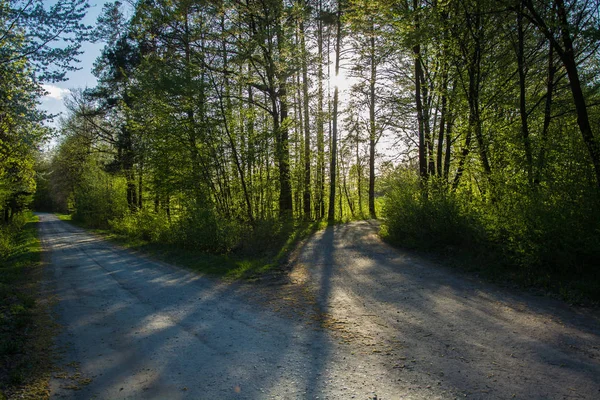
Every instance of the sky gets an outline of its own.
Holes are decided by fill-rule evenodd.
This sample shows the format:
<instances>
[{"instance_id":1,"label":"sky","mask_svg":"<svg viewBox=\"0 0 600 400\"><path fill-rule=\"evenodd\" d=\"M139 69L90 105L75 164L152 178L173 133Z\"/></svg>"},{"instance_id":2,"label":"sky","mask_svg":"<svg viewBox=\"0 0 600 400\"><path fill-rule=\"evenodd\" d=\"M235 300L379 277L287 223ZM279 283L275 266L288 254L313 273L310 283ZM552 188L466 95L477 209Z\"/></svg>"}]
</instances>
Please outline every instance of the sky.
<instances>
[{"instance_id":1,"label":"sky","mask_svg":"<svg viewBox=\"0 0 600 400\"><path fill-rule=\"evenodd\" d=\"M67 73L68 80L56 83L43 85L48 94L42 98L39 108L53 114L63 113L67 111L64 105L64 100L69 94L70 89L79 88L92 87L96 85L96 79L92 73L93 64L96 58L100 55L103 43L83 43L81 49L85 52L79 56L80 62L76 66L81 69ZM91 0L87 15L83 21L87 25L94 26L105 2L102 0ZM51 125L56 125L56 118Z\"/></svg>"}]
</instances>

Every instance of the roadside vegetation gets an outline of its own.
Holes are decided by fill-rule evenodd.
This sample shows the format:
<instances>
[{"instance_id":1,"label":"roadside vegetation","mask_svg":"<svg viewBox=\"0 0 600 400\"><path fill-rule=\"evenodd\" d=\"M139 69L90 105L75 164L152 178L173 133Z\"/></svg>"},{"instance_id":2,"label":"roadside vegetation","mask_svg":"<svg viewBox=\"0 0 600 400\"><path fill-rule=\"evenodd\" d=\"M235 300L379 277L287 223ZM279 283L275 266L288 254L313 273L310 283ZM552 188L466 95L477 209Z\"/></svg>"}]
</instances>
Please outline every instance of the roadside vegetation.
<instances>
[{"instance_id":1,"label":"roadside vegetation","mask_svg":"<svg viewBox=\"0 0 600 400\"><path fill-rule=\"evenodd\" d=\"M197 246L190 245L187 241L177 241L172 239L178 237L175 230L182 229L179 225L164 221L158 224L153 216L149 217L150 223L145 220L139 220L140 216L126 216L120 220L110 220L108 224L91 225L88 221L80 219L77 214L58 214L59 219L81 227L91 229L96 233L126 248L137 251L173 265L182 266L198 272L233 280L241 279L250 280L258 279L262 275L280 272L285 266L288 256L298 243L315 232L327 226L328 221L291 221L283 222L276 220L258 227L241 232L236 237L227 232L228 242L235 244L230 248L208 248L205 244Z\"/></svg>"},{"instance_id":2,"label":"roadside vegetation","mask_svg":"<svg viewBox=\"0 0 600 400\"><path fill-rule=\"evenodd\" d=\"M40 282L42 273L41 250L40 243L37 237L37 218L29 213L15 215L10 223L0 226L0 398L40 399L48 397L47 384L50 372L50 352L53 324L50 318L47 300L40 297Z\"/></svg>"},{"instance_id":3,"label":"roadside vegetation","mask_svg":"<svg viewBox=\"0 0 600 400\"><path fill-rule=\"evenodd\" d=\"M59 145L38 162L36 207L73 213L73 222L108 231L130 245L165 253L168 259L193 259L205 271L219 269L220 275L240 276L266 270L279 262L281 251L320 223L382 217L389 242L470 260L464 263L484 274L554 291L569 299L598 298L600 158L600 99L597 1L505 2L478 0L464 2L306 1L269 0L265 2L181 3L142 2L105 4L95 29L96 39L105 44L93 71L98 80L96 87L74 91L67 102L69 113L61 123Z\"/></svg>"},{"instance_id":4,"label":"roadside vegetation","mask_svg":"<svg viewBox=\"0 0 600 400\"><path fill-rule=\"evenodd\" d=\"M556 182L551 192L519 193L517 188L504 188L491 203L464 191L450 192L442 182L432 182L424 189L417 173L409 170L399 171L389 177L384 225L382 231L383 237L392 244L437 255L444 264L456 266L495 281L516 283L521 286L541 289L558 295L572 303L600 303L600 271L597 266L600 259L600 214L597 191L573 180L563 186Z\"/></svg>"},{"instance_id":5,"label":"roadside vegetation","mask_svg":"<svg viewBox=\"0 0 600 400\"><path fill-rule=\"evenodd\" d=\"M89 8L88 0L1 0L0 5L0 312L0 391L37 382L37 355L43 357L44 344L34 338L45 314L36 296L40 256L34 225L22 212L29 208L70 214L73 222L99 231L124 245L200 271L233 279L257 277L284 263L291 248L308 235L328 224L364 218L384 218L383 235L392 243L437 254L494 279L505 279L553 291L572 301L600 300L600 31L599 0L508 1L486 0L445 1L323 0L201 1L106 1L94 27L81 23ZM77 67L82 43L89 41L105 45L92 70L97 79L96 87L72 90L66 101L68 112L51 128L52 116L38 109L43 96ZM48 152L41 151L52 137L57 145Z\"/></svg>"}]
</instances>

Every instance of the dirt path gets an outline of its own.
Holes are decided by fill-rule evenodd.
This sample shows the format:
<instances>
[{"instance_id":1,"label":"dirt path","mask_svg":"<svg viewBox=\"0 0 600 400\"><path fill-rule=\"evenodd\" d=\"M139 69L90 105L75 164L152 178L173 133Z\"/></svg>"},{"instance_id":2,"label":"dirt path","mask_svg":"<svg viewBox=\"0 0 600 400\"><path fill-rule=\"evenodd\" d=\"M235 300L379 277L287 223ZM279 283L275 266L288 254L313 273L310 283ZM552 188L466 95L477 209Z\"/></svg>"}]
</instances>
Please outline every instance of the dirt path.
<instances>
[{"instance_id":1,"label":"dirt path","mask_svg":"<svg viewBox=\"0 0 600 400\"><path fill-rule=\"evenodd\" d=\"M57 343L62 352L61 371L55 373L51 383L53 398L228 399L325 399L377 399L516 398L600 398L600 324L597 315L572 309L557 301L509 293L462 277L386 246L374 235L375 227L365 222L327 228L300 248L287 284L225 284L121 250L83 231L42 213L40 223L43 242L51 262L49 288L58 296L57 317L63 328Z\"/></svg>"}]
</instances>

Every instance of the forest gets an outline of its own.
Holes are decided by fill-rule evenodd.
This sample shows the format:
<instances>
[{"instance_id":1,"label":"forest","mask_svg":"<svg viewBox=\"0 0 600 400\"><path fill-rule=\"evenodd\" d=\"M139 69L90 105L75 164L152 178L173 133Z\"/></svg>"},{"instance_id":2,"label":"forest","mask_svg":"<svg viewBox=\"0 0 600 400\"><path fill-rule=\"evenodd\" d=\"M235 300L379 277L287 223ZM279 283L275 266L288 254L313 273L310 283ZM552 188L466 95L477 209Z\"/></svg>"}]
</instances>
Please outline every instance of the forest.
<instances>
[{"instance_id":1,"label":"forest","mask_svg":"<svg viewBox=\"0 0 600 400\"><path fill-rule=\"evenodd\" d=\"M529 285L600 298L600 74L600 12L597 0L179 0L146 0L106 3L94 28L79 23L88 5L84 0L59 0L51 11L36 10L53 14L63 42L53 46L57 33L27 9L27 1L0 1L0 207L5 227L25 208L71 213L75 222L151 242L222 255L270 247L286 229L317 221L340 223L355 219L382 219L382 235L393 244L462 260L495 276L509 276ZM61 80L74 64L84 40L105 44L94 66L97 86L73 90L56 132L46 122L49 117L36 109L44 92L40 84ZM7 233L3 233L0 251L8 251ZM40 151L52 139L56 145L49 151Z\"/></svg>"}]
</instances>

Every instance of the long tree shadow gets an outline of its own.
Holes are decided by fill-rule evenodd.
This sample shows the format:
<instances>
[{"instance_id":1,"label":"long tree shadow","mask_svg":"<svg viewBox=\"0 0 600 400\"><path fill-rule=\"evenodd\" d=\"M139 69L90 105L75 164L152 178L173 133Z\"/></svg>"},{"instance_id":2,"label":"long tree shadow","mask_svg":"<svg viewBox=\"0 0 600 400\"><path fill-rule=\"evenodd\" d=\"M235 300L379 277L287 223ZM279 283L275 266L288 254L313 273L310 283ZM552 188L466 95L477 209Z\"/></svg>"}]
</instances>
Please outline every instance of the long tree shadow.
<instances>
[{"instance_id":1,"label":"long tree shadow","mask_svg":"<svg viewBox=\"0 0 600 400\"><path fill-rule=\"evenodd\" d=\"M576 382L573 389L586 393L597 393L600 388L597 378L600 374L599 330L597 317L566 310L559 302L511 292L461 276L413 255L393 249L376 238L372 228L363 223L335 228L335 264L327 267L335 273L328 273L329 291L342 291L349 296L328 298L336 304L334 311L337 317L355 323L355 327L375 322L379 326L377 334L382 348L395 348L396 352L387 349L388 356L379 358L383 365L398 367L397 377L426 385L436 383L441 389L460 394L475 394L485 398L510 396L514 394L530 398L549 398L561 393L570 395L565 383ZM317 276L323 267L314 257L314 244L309 244L299 261L311 265ZM350 314L343 309L362 310L373 317L361 318Z\"/></svg>"},{"instance_id":2,"label":"long tree shadow","mask_svg":"<svg viewBox=\"0 0 600 400\"><path fill-rule=\"evenodd\" d=\"M334 245L334 226L328 226L324 231L320 233L320 237L314 243L312 258L315 260L315 264L319 266L315 279L316 285L315 313L313 315L320 328L324 320L323 319L329 311L329 300L331 292L331 278L335 264L333 251ZM328 350L330 346L328 342L330 338L321 334L318 329L314 329L311 340L312 345L311 350L311 357L312 363L308 372L307 381L308 397L315 398L324 393L323 381L324 381L322 374L328 361Z\"/></svg>"},{"instance_id":3,"label":"long tree shadow","mask_svg":"<svg viewBox=\"0 0 600 400\"><path fill-rule=\"evenodd\" d=\"M63 364L78 365L66 379L53 379L53 393L71 398L127 398L263 398L273 393L299 397L319 390L319 373L328 363L328 344L324 334L308 330L302 322L282 318L271 311L247 300L248 287L240 284L222 284L212 279L145 259L114 247L76 228L52 220L46 222L46 236L54 267L50 278L60 301L57 310L64 329L57 342L65 351Z\"/></svg>"},{"instance_id":4,"label":"long tree shadow","mask_svg":"<svg viewBox=\"0 0 600 400\"><path fill-rule=\"evenodd\" d=\"M80 360L79 372L92 380L74 392L59 388L62 382L55 383L57 392L71 398L126 398L313 398L334 393L343 398L350 397L339 391L340 382L361 373L341 367L369 362L386 371L387 388L397 397L443 397L470 394L477 398L501 398L508 393L530 398L547 398L569 389L558 387L571 376L574 388L591 394L599 371L593 343L597 343L598 332L583 315L580 322L561 314L554 302L539 302L461 277L409 254L401 253L378 241L371 226L330 226L305 243L298 261L309 266L313 325L306 325L306 318L283 316L251 298L257 287L241 284L227 284L142 258L112 246L76 228L60 223L48 225L48 242L55 262L53 277L56 292L62 300L59 307L66 328L58 341L68 349L63 363ZM336 334L326 329L334 318L344 319L346 331L359 332L370 324L377 323L376 346L367 348L372 355L363 356L357 339L350 346L357 354L341 349ZM551 324L562 322L565 328L559 332L548 331L541 335L540 314ZM347 386L365 386L357 380Z\"/></svg>"}]
</instances>

